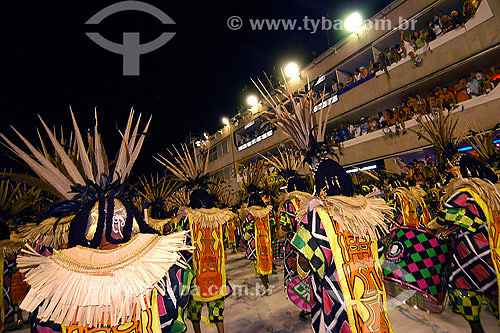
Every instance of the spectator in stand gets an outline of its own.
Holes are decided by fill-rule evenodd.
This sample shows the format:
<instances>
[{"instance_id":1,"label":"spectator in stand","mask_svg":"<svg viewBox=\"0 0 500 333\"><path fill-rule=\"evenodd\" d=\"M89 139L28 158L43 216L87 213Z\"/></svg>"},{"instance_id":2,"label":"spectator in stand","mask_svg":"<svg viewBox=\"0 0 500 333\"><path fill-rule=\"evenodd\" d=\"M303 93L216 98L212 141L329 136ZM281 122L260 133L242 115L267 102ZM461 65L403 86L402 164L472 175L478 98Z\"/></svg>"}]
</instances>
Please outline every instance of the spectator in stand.
<instances>
[{"instance_id":1,"label":"spectator in stand","mask_svg":"<svg viewBox=\"0 0 500 333\"><path fill-rule=\"evenodd\" d=\"M349 135L349 138L354 138L355 136L355 129L356 129L354 125L352 124L350 123L352 122L347 122L347 126L346 127L348 131Z\"/></svg>"},{"instance_id":2,"label":"spectator in stand","mask_svg":"<svg viewBox=\"0 0 500 333\"><path fill-rule=\"evenodd\" d=\"M415 31L413 35L413 42L415 46L416 51L417 50L423 47L426 43L425 38L420 32L416 31Z\"/></svg>"},{"instance_id":3,"label":"spectator in stand","mask_svg":"<svg viewBox=\"0 0 500 333\"><path fill-rule=\"evenodd\" d=\"M482 90L481 88L481 84L477 77L474 75L468 78L467 86L467 90L468 94L472 97L476 97L481 95Z\"/></svg>"},{"instance_id":4,"label":"spectator in stand","mask_svg":"<svg viewBox=\"0 0 500 333\"><path fill-rule=\"evenodd\" d=\"M410 119L411 117L411 111L410 109L405 102L402 102L400 109L400 119L402 119L402 121L406 121Z\"/></svg>"},{"instance_id":5,"label":"spectator in stand","mask_svg":"<svg viewBox=\"0 0 500 333\"><path fill-rule=\"evenodd\" d=\"M454 93L450 91L449 92L447 87L443 87L441 94L439 98L440 107L441 109L446 108L448 111L454 108L455 108L457 102Z\"/></svg>"},{"instance_id":6,"label":"spectator in stand","mask_svg":"<svg viewBox=\"0 0 500 333\"><path fill-rule=\"evenodd\" d=\"M375 119L371 117L368 117L369 131L369 132L373 132L379 129L379 122Z\"/></svg>"},{"instance_id":7,"label":"spectator in stand","mask_svg":"<svg viewBox=\"0 0 500 333\"><path fill-rule=\"evenodd\" d=\"M351 74L347 74L347 79L346 86L348 86L355 82L354 78Z\"/></svg>"},{"instance_id":8,"label":"spectator in stand","mask_svg":"<svg viewBox=\"0 0 500 333\"><path fill-rule=\"evenodd\" d=\"M446 15L441 11L440 10L438 16L439 14L442 23L441 27L443 31L443 33L446 33L452 30L454 27L451 19L450 16Z\"/></svg>"},{"instance_id":9,"label":"spectator in stand","mask_svg":"<svg viewBox=\"0 0 500 333\"><path fill-rule=\"evenodd\" d=\"M431 8L431 14L432 12L433 16L431 20L434 24L440 27L442 27L442 22L440 16L435 14L432 10Z\"/></svg>"},{"instance_id":10,"label":"spectator in stand","mask_svg":"<svg viewBox=\"0 0 500 333\"><path fill-rule=\"evenodd\" d=\"M378 115L379 128L382 128L387 126L387 122L383 113L381 112L379 112Z\"/></svg>"},{"instance_id":11,"label":"spectator in stand","mask_svg":"<svg viewBox=\"0 0 500 333\"><path fill-rule=\"evenodd\" d=\"M495 86L491 81L490 79L486 78L483 83L483 88L482 93L485 94L489 94L495 87Z\"/></svg>"},{"instance_id":12,"label":"spectator in stand","mask_svg":"<svg viewBox=\"0 0 500 333\"><path fill-rule=\"evenodd\" d=\"M451 13L451 22L454 29L461 27L463 27L465 23L464 20L464 18L462 14L455 10L454 9Z\"/></svg>"},{"instance_id":13,"label":"spectator in stand","mask_svg":"<svg viewBox=\"0 0 500 333\"><path fill-rule=\"evenodd\" d=\"M332 94L334 95L336 94L338 90L338 86L336 81L333 78L332 80L332 86L331 84Z\"/></svg>"},{"instance_id":14,"label":"spectator in stand","mask_svg":"<svg viewBox=\"0 0 500 333\"><path fill-rule=\"evenodd\" d=\"M428 99L428 103L430 111L434 113L439 111L440 110L439 101L438 97L436 95L436 91L432 91L429 96Z\"/></svg>"},{"instance_id":15,"label":"spectator in stand","mask_svg":"<svg viewBox=\"0 0 500 333\"><path fill-rule=\"evenodd\" d=\"M480 0L467 0L464 2L463 9L463 10L465 21L467 21L474 16L479 6L480 2Z\"/></svg>"},{"instance_id":16,"label":"spectator in stand","mask_svg":"<svg viewBox=\"0 0 500 333\"><path fill-rule=\"evenodd\" d=\"M361 135L365 135L366 134L369 132L369 125L367 120L363 117L360 119L361 125Z\"/></svg>"},{"instance_id":17,"label":"spectator in stand","mask_svg":"<svg viewBox=\"0 0 500 333\"><path fill-rule=\"evenodd\" d=\"M344 127L344 124L340 124L339 135L341 141L347 141L349 138L349 133L348 129Z\"/></svg>"},{"instance_id":18,"label":"spectator in stand","mask_svg":"<svg viewBox=\"0 0 500 333\"><path fill-rule=\"evenodd\" d=\"M422 115L428 112L427 104L426 100L419 95L421 94L416 94L416 109L418 113Z\"/></svg>"},{"instance_id":19,"label":"spectator in stand","mask_svg":"<svg viewBox=\"0 0 500 333\"><path fill-rule=\"evenodd\" d=\"M395 120L394 113L392 109L386 109L385 118L386 121L388 126L391 126L395 124Z\"/></svg>"},{"instance_id":20,"label":"spectator in stand","mask_svg":"<svg viewBox=\"0 0 500 333\"><path fill-rule=\"evenodd\" d=\"M371 59L370 62L370 66L368 70L369 75L376 73L378 69L378 68L379 67L374 64L379 64L378 62L374 63Z\"/></svg>"},{"instance_id":21,"label":"spectator in stand","mask_svg":"<svg viewBox=\"0 0 500 333\"><path fill-rule=\"evenodd\" d=\"M360 69L361 77L361 78L365 78L369 75L368 70L364 67L362 66L358 69Z\"/></svg>"},{"instance_id":22,"label":"spectator in stand","mask_svg":"<svg viewBox=\"0 0 500 333\"><path fill-rule=\"evenodd\" d=\"M432 31L435 37L434 38L434 39L441 35L442 34L442 30L440 26L436 24L432 21L429 21L428 23L428 27L429 31Z\"/></svg>"},{"instance_id":23,"label":"spectator in stand","mask_svg":"<svg viewBox=\"0 0 500 333\"><path fill-rule=\"evenodd\" d=\"M388 72L387 68L390 64L386 54L384 52L380 52L378 56L380 65L381 67L389 78L390 78L390 76Z\"/></svg>"},{"instance_id":24,"label":"spectator in stand","mask_svg":"<svg viewBox=\"0 0 500 333\"><path fill-rule=\"evenodd\" d=\"M361 80L361 74L359 70L360 69L355 69L354 78L354 82L357 82Z\"/></svg>"},{"instance_id":25,"label":"spectator in stand","mask_svg":"<svg viewBox=\"0 0 500 333\"><path fill-rule=\"evenodd\" d=\"M405 51L407 55L408 55L410 51L415 51L414 46L411 40L411 34L410 34L405 37L404 34L403 30L402 29L400 36L402 47Z\"/></svg>"},{"instance_id":26,"label":"spectator in stand","mask_svg":"<svg viewBox=\"0 0 500 333\"><path fill-rule=\"evenodd\" d=\"M390 61L389 61L391 64L396 63L400 60L399 59L397 51L396 52L395 48L391 47L389 50L389 57Z\"/></svg>"},{"instance_id":27,"label":"spectator in stand","mask_svg":"<svg viewBox=\"0 0 500 333\"><path fill-rule=\"evenodd\" d=\"M358 123L355 127L355 136L356 138L361 136L361 123Z\"/></svg>"},{"instance_id":28,"label":"spectator in stand","mask_svg":"<svg viewBox=\"0 0 500 333\"><path fill-rule=\"evenodd\" d=\"M455 89L457 103L461 103L462 102L470 99L471 98L468 93L467 88L467 83L466 78L461 78L458 83L454 86L454 91Z\"/></svg>"},{"instance_id":29,"label":"spectator in stand","mask_svg":"<svg viewBox=\"0 0 500 333\"><path fill-rule=\"evenodd\" d=\"M400 60L406 57L407 55L406 48L405 50L404 44L402 47L400 44L396 44L394 49L397 53L397 55L399 59Z\"/></svg>"},{"instance_id":30,"label":"spectator in stand","mask_svg":"<svg viewBox=\"0 0 500 333\"><path fill-rule=\"evenodd\" d=\"M338 91L340 91L345 88L345 85L341 80L338 84Z\"/></svg>"},{"instance_id":31,"label":"spectator in stand","mask_svg":"<svg viewBox=\"0 0 500 333\"><path fill-rule=\"evenodd\" d=\"M500 80L500 68L496 69L495 68L494 66L491 66L489 72L486 73L486 78L488 79L496 86Z\"/></svg>"}]
</instances>

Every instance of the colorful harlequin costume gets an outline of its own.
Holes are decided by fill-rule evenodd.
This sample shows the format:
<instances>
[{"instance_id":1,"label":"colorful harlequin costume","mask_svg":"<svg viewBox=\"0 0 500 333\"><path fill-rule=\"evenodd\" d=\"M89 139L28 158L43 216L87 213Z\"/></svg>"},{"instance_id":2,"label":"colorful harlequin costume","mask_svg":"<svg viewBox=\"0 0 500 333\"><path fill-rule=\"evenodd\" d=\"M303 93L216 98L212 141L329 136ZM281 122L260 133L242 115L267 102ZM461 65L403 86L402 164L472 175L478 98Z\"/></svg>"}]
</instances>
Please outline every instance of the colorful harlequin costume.
<instances>
[{"instance_id":1,"label":"colorful harlequin costume","mask_svg":"<svg viewBox=\"0 0 500 333\"><path fill-rule=\"evenodd\" d=\"M392 191L394 198L394 220L396 224L402 226L426 228L431 221L431 217L425 201L426 193L423 189L416 187L411 187L407 188L403 187L398 187Z\"/></svg>"},{"instance_id":2,"label":"colorful harlequin costume","mask_svg":"<svg viewBox=\"0 0 500 333\"><path fill-rule=\"evenodd\" d=\"M243 227L243 231L250 237L247 241L247 249L245 257L253 262L255 276L263 276L272 274L273 268L273 258L271 246L272 232L271 232L275 225L275 221L271 206L262 207L258 206L251 206L246 208L246 217Z\"/></svg>"},{"instance_id":3,"label":"colorful harlequin costume","mask_svg":"<svg viewBox=\"0 0 500 333\"><path fill-rule=\"evenodd\" d=\"M28 164L41 179L64 199L53 205L42 223L34 228L46 228L57 225L59 221L69 220L69 230L52 237L51 241L57 246L66 242L68 248L42 254L28 246L17 260L20 271L25 273L30 290L21 304L22 309L31 313L31 332L167 332L184 330L181 311L187 304L188 294L191 285L190 270L179 251L190 251L191 247L185 245L186 232L160 236L146 224L136 207L127 198L126 181L141 149L149 124L139 133L139 122L133 127L133 110L122 135L122 143L112 168L108 162L96 120L95 126L88 136L89 142L87 148L72 112L75 147L68 152L57 140L49 127L42 123L60 162L60 170L56 165L18 133L34 157L27 154L2 134L3 139L16 155Z\"/></svg>"},{"instance_id":4,"label":"colorful harlequin costume","mask_svg":"<svg viewBox=\"0 0 500 333\"><path fill-rule=\"evenodd\" d=\"M450 258L451 244L442 238L426 229L430 222L430 215L424 200L426 193L422 189L414 187L398 187L392 191L394 198L393 228L388 236L379 241L379 256L384 275L384 281L388 294L408 304L429 312L440 313L445 309L446 283L446 275Z\"/></svg>"},{"instance_id":5,"label":"colorful harlequin costume","mask_svg":"<svg viewBox=\"0 0 500 333\"><path fill-rule=\"evenodd\" d=\"M392 330L387 316L386 297L377 250L377 228L385 228L385 215L389 210L382 199L358 197L351 198L338 196L336 197L316 197L306 204L309 208L302 220L301 226L292 241L292 245L308 260L312 275L312 291L315 305L312 310L313 316L313 332L321 332L324 328L328 332L391 332Z\"/></svg>"},{"instance_id":6,"label":"colorful harlequin costume","mask_svg":"<svg viewBox=\"0 0 500 333\"><path fill-rule=\"evenodd\" d=\"M454 243L450 274L448 284L453 311L459 313L469 321L478 321L480 318L481 304L486 301L492 313L498 318L499 291L500 247L500 194L498 186L478 178L465 178L452 181L447 188L447 195L443 210L439 214L438 223L448 228L447 233Z\"/></svg>"},{"instance_id":7,"label":"colorful harlequin costume","mask_svg":"<svg viewBox=\"0 0 500 333\"><path fill-rule=\"evenodd\" d=\"M312 326L314 332L393 332L387 316L386 298L381 269L378 259L377 244L379 233L387 230L386 219L390 208L383 199L376 198L352 197L354 190L351 178L339 164L330 159L335 153L325 140L326 127L331 105L315 112L314 105L324 105L324 95L318 98L315 92L311 90L296 95L285 85L286 91L273 97L262 87L264 97L273 109L273 123L284 132L304 157L315 177L315 195L307 201L301 201L298 215L301 225L291 242L300 254L297 265L299 276L304 278L310 275L313 293Z\"/></svg>"},{"instance_id":8,"label":"colorful harlequin costume","mask_svg":"<svg viewBox=\"0 0 500 333\"><path fill-rule=\"evenodd\" d=\"M209 318L210 322L223 321L224 299L230 294L231 289L227 280L225 265L225 224L232 216L232 212L228 210L222 210L215 207L210 208L186 209L186 215L180 220L180 227L184 230L191 230L187 239L187 244L193 245L194 249L192 256L188 258L188 262L192 262L192 266L195 274L194 287L188 309L188 318L193 321L200 321L201 317L201 306L206 303L209 309Z\"/></svg>"},{"instance_id":9,"label":"colorful harlequin costume","mask_svg":"<svg viewBox=\"0 0 500 333\"><path fill-rule=\"evenodd\" d=\"M193 267L195 278L188 306L188 317L196 326L200 325L202 305L208 305L210 323L217 323L218 330L222 327L224 306L224 298L230 295L231 289L227 280L225 266L225 224L233 217L233 213L228 209L215 208L214 199L207 191L210 181L207 173L208 155L201 151L197 152L195 147L189 148L184 143L180 149L174 148L174 153L170 152L170 160L160 155L157 160L165 166L181 184L185 192L180 192L179 197L183 205L187 203L181 198L186 198L185 194L189 195L188 207L182 208L178 229L188 231L187 244L194 246L192 254L186 254L186 259Z\"/></svg>"}]
</instances>

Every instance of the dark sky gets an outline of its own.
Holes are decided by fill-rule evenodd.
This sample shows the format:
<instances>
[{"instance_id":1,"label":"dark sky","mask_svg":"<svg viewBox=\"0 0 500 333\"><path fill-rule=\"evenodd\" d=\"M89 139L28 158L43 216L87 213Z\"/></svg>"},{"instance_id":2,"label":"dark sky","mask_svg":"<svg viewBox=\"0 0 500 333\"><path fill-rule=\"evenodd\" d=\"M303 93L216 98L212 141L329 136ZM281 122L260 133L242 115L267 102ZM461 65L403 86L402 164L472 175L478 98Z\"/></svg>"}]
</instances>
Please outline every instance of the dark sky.
<instances>
[{"instance_id":1,"label":"dark sky","mask_svg":"<svg viewBox=\"0 0 500 333\"><path fill-rule=\"evenodd\" d=\"M249 78L261 76L263 71L269 72L291 60L305 66L312 58L312 50L320 54L336 41L344 36L343 32L319 31L314 34L306 31L251 31L248 20L252 18L297 18L300 22L305 15L311 18L343 18L354 9L368 18L390 2L378 0L305 1L301 0L273 1L144 1L157 7L171 17L177 24L165 27L154 17L137 11L121 12L108 17L97 27L85 26L85 22L102 8L119 1L58 1L18 0L4 3L2 10L2 44L0 78L3 82L0 104L0 131L14 137L7 125L14 125L30 138L34 137L37 112L51 125L67 125L70 121L68 106L72 106L83 128L89 127L94 106L99 110L101 129L105 142L117 142L116 124L122 129L131 106L144 115L153 115L153 123L138 166L141 171L155 170L157 163L150 157L155 153L164 152L167 145L185 140L188 133L213 132L221 127L220 117L235 115L238 106L245 103L246 87L252 88ZM100 32L107 39L121 43L123 30L141 32L141 43L155 39L163 31L177 32L172 40L159 49L140 58L140 77L127 77L122 75L122 56L108 51L95 44L84 34L88 31ZM243 28L237 31L227 29L227 18L238 14L243 20Z\"/></svg>"}]
</instances>

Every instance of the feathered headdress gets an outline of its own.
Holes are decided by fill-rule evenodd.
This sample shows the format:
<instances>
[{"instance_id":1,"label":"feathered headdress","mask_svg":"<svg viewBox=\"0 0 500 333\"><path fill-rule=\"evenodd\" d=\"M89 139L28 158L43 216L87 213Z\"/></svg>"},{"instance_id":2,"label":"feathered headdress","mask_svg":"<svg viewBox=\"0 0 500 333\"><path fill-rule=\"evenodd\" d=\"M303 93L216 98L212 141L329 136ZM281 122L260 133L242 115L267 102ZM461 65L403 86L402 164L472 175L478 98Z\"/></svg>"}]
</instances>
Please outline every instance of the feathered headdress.
<instances>
[{"instance_id":1,"label":"feathered headdress","mask_svg":"<svg viewBox=\"0 0 500 333\"><path fill-rule=\"evenodd\" d=\"M274 167L276 168L279 175L283 177L286 181L290 178L299 176L298 171L303 162L302 163L303 158L301 155L297 154L297 152L291 149L282 149L278 148L278 153L270 156L260 155Z\"/></svg>"},{"instance_id":2,"label":"feathered headdress","mask_svg":"<svg viewBox=\"0 0 500 333\"><path fill-rule=\"evenodd\" d=\"M215 201L225 207L230 207L234 206L236 202L234 196L228 183L217 178L211 176L210 183L208 189L209 194L213 197Z\"/></svg>"},{"instance_id":3,"label":"feathered headdress","mask_svg":"<svg viewBox=\"0 0 500 333\"><path fill-rule=\"evenodd\" d=\"M122 135L122 143L116 158L114 168L110 170L107 155L102 142L101 136L97 129L98 125L96 112L93 132L88 137L88 147L86 147L72 110L70 110L73 123L75 147L68 152L51 131L41 117L39 117L58 158L51 158L47 153L46 146L40 136L42 151L38 149L13 127L12 128L27 147L32 156L20 148L0 132L0 136L10 150L27 164L40 178L51 185L65 200L70 200L80 193L99 192L105 191L112 184L121 184L125 182L141 150L151 119L150 118L143 131L139 132L140 116L134 128L132 129L134 114L133 108L130 114L125 131Z\"/></svg>"},{"instance_id":4,"label":"feathered headdress","mask_svg":"<svg viewBox=\"0 0 500 333\"><path fill-rule=\"evenodd\" d=\"M500 151L494 141L498 139L499 135L496 131L500 128L500 124L497 124L491 131L487 132L483 132L475 131L471 129L469 131L471 135L466 137L466 141L471 145L478 159L483 163L491 166L492 167L496 167L500 161Z\"/></svg>"},{"instance_id":5,"label":"feathered headdress","mask_svg":"<svg viewBox=\"0 0 500 333\"><path fill-rule=\"evenodd\" d=\"M124 133L120 132L122 143L114 161L109 163L98 128L97 113L95 111L94 128L87 136L88 146L86 146L72 111L70 110L73 124L74 138L69 141L73 143L68 147L51 132L43 119L39 117L55 153L51 155L47 153L46 145L40 135L42 150L38 149L32 144L13 127L13 129L26 146L29 153L20 148L4 135L0 134L7 147L33 170L43 182L50 184L63 200L56 202L42 218L42 222L32 229L24 231L38 239L42 237L45 246L56 246L68 241L68 231L71 245L80 245L96 247L100 244L103 229L98 229L91 241L84 237L91 210L101 207L99 217L99 225L112 222L111 218L105 218L106 212L105 207L115 207L115 198L121 197L119 205L124 205L127 215L126 225L127 231L122 239L109 241L117 243L128 241L130 237L128 231L132 230L132 223L139 223L139 230L144 231L149 230L137 209L123 198L126 188L125 183L138 156L143 144L151 119L151 117L143 130L139 132L140 115L134 127L134 112L132 108Z\"/></svg>"},{"instance_id":6,"label":"feathered headdress","mask_svg":"<svg viewBox=\"0 0 500 333\"><path fill-rule=\"evenodd\" d=\"M196 150L194 144L191 150L187 144L181 144L180 150L174 146L172 150L167 150L170 155L170 159L159 154L155 159L163 165L169 171L174 175L176 180L180 182L182 187L185 186L190 189L202 188L206 188L209 182L208 167L208 154L202 150Z\"/></svg>"},{"instance_id":7,"label":"feathered headdress","mask_svg":"<svg viewBox=\"0 0 500 333\"><path fill-rule=\"evenodd\" d=\"M249 162L242 170L242 174L243 178L242 187L243 191L248 195L261 191L262 191L263 181L267 171L267 169L264 165L262 160L257 162Z\"/></svg>"},{"instance_id":8,"label":"feathered headdress","mask_svg":"<svg viewBox=\"0 0 500 333\"><path fill-rule=\"evenodd\" d=\"M151 214L154 215L164 215L170 210L171 206L169 203L169 197L175 192L179 185L177 181L175 181L169 177L160 177L157 173L154 177L152 174L149 178L145 177L140 178L140 184L137 188L138 193L142 199L142 208L145 209L152 210ZM151 216L154 218L164 218L160 216Z\"/></svg>"},{"instance_id":9,"label":"feathered headdress","mask_svg":"<svg viewBox=\"0 0 500 333\"><path fill-rule=\"evenodd\" d=\"M454 156L457 155L459 146L462 142L465 135L465 131L459 134L455 133L459 119L454 119L450 111L446 116L443 110L439 110L439 112L432 114L418 115L416 119L420 126L420 130L414 132L421 138L427 141L435 147L437 151L436 154L442 168L447 164L451 167Z\"/></svg>"},{"instance_id":10,"label":"feathered headdress","mask_svg":"<svg viewBox=\"0 0 500 333\"><path fill-rule=\"evenodd\" d=\"M285 85L284 89L280 88L275 89L276 94L271 94L260 80L258 80L259 84L252 80L257 88L270 106L271 106L270 121L283 131L301 153L304 157L304 162L307 162L314 171L321 159L330 156L336 156L333 147L329 145L325 139L326 131L326 127L329 117L331 108L331 104L326 107L320 107L316 115L315 108L318 105L323 106L325 101L325 93L319 97L307 84L307 91L302 93L293 93L285 80Z\"/></svg>"}]
</instances>

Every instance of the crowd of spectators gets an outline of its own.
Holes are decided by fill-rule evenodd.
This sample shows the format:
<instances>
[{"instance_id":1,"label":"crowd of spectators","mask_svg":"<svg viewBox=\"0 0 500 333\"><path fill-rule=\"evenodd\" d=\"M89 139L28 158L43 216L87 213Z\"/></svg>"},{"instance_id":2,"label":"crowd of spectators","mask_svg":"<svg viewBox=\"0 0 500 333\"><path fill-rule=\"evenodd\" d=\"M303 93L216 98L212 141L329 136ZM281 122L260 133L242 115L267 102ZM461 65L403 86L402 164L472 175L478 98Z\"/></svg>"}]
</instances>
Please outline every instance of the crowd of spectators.
<instances>
[{"instance_id":1,"label":"crowd of spectators","mask_svg":"<svg viewBox=\"0 0 500 333\"><path fill-rule=\"evenodd\" d=\"M432 160L430 156L426 156L425 161L423 160L420 161L414 160L407 165L406 164L404 172L402 175L409 184L421 186L421 187L425 188L427 184L434 184L440 182L440 174L437 167L436 163Z\"/></svg>"},{"instance_id":2,"label":"crowd of spectators","mask_svg":"<svg viewBox=\"0 0 500 333\"><path fill-rule=\"evenodd\" d=\"M270 123L267 122L252 132L247 133L243 135L236 135L236 139L235 137L237 147L239 147L251 141L261 135L265 133L274 128Z\"/></svg>"},{"instance_id":3,"label":"crowd of spectators","mask_svg":"<svg viewBox=\"0 0 500 333\"><path fill-rule=\"evenodd\" d=\"M500 82L500 67L491 66L488 70L472 73L468 76L460 78L456 83L441 87L437 86L426 94L420 94L410 95L401 104L372 116L361 117L358 123L354 123L348 122L333 130L330 137L332 143L337 145L342 142L382 129L386 135L402 134L406 134L405 121L409 120L418 115L421 115L442 110L451 110L455 108L457 104L484 94L491 92ZM394 125L394 132L390 127Z\"/></svg>"}]
</instances>

